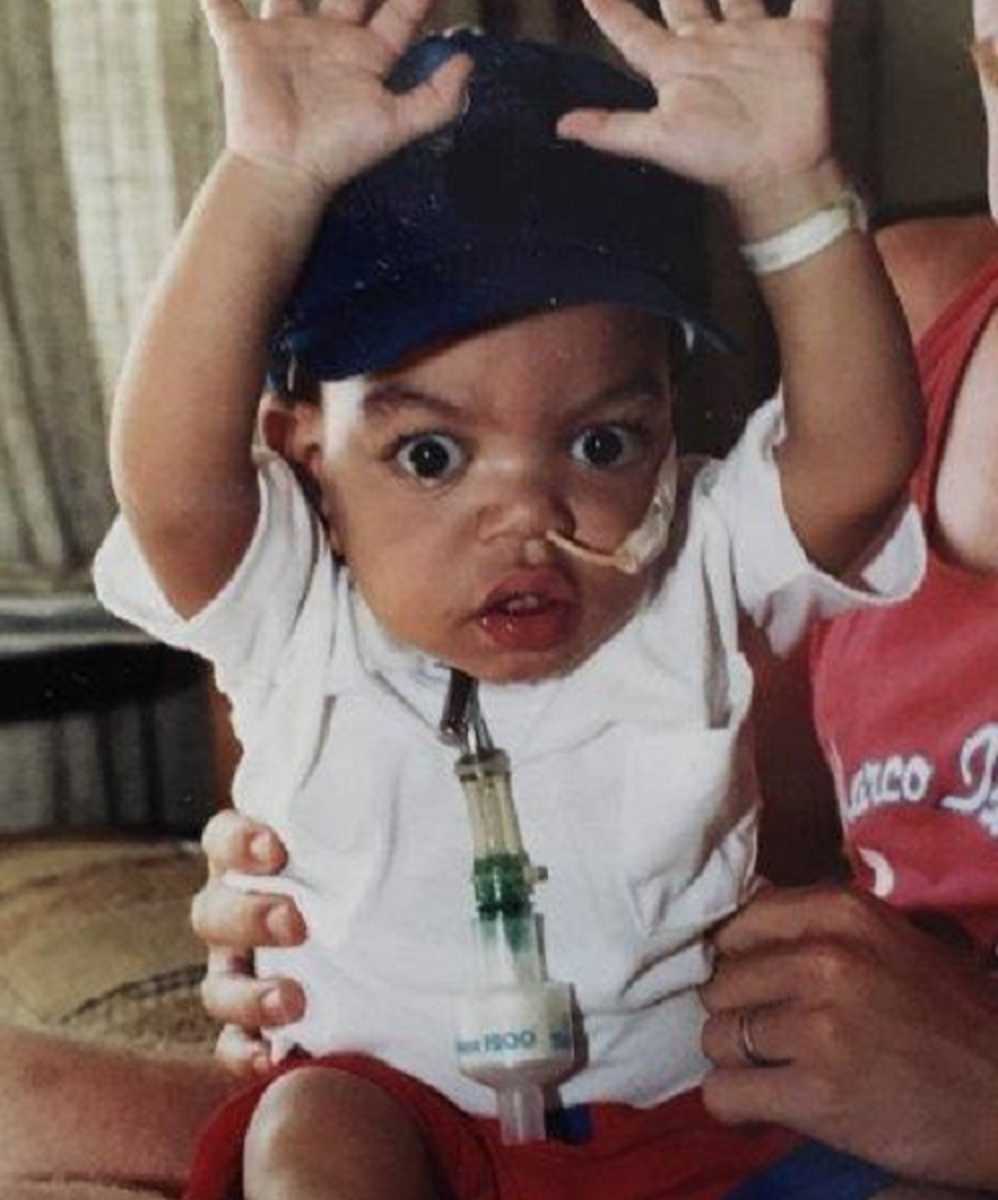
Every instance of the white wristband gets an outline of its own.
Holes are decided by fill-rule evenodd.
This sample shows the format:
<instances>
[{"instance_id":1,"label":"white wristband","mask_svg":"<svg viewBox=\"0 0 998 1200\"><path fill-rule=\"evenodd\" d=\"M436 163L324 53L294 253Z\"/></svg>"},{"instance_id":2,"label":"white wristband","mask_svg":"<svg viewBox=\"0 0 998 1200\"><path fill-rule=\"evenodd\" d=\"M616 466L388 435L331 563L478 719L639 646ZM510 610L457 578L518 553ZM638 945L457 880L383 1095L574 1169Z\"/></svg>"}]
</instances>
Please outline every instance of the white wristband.
<instances>
[{"instance_id":1,"label":"white wristband","mask_svg":"<svg viewBox=\"0 0 998 1200\"><path fill-rule=\"evenodd\" d=\"M757 275L765 275L784 270L818 254L851 230L856 229L864 231L869 227L865 204L856 192L847 190L833 203L814 212L788 228L766 239L741 244L740 251L749 268Z\"/></svg>"}]
</instances>

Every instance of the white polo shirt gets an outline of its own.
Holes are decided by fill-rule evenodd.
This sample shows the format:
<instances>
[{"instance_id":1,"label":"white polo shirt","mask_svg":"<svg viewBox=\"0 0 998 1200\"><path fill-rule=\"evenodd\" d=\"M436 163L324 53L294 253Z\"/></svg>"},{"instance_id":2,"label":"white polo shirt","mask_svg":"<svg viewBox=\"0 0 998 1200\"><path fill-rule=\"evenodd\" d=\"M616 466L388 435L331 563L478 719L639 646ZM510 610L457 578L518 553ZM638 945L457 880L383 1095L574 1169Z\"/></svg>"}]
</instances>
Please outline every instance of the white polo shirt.
<instances>
[{"instance_id":1,"label":"white polo shirt","mask_svg":"<svg viewBox=\"0 0 998 1200\"><path fill-rule=\"evenodd\" d=\"M706 1069L699 1038L703 1015L695 989L710 974L705 932L742 902L753 885L757 800L747 722L753 682L737 636L743 613L763 627L778 650L788 648L811 616L904 598L917 587L925 562L918 516L906 509L863 564L851 588L809 564L785 517L772 449L782 425L775 401L755 414L734 452L722 463L686 464L672 540L646 600L627 625L569 676L537 683L481 686L480 699L493 739L510 754L515 799L526 850L551 876L537 891L550 977L574 984L586 1063L559 1087L563 1104L610 1099L648 1106L699 1083ZM449 672L387 637L330 551L322 529L283 461L270 457L261 462L259 524L241 566L216 598L189 622L170 610L120 517L99 553L95 570L100 597L108 608L171 644L200 652L215 664L244 752L233 790L238 808L276 828L289 850L289 866L270 888L294 895L309 925L309 941L301 948L260 952L258 969L302 980L309 1001L305 1018L284 1033L309 1052L358 1051L376 1056L433 1084L470 1112L493 1113L493 1092L459 1075L453 1047L452 1000L472 983L470 837L463 796L453 771L454 753L436 738Z\"/></svg>"}]
</instances>

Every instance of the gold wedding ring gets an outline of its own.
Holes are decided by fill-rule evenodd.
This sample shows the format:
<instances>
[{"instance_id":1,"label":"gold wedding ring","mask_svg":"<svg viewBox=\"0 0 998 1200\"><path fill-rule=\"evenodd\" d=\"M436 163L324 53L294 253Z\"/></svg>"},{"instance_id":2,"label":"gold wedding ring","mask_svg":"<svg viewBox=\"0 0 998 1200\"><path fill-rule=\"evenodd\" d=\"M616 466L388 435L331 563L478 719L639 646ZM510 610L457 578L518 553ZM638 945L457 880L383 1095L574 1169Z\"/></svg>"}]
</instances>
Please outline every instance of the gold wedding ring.
<instances>
[{"instance_id":1,"label":"gold wedding ring","mask_svg":"<svg viewBox=\"0 0 998 1200\"><path fill-rule=\"evenodd\" d=\"M780 1060L768 1058L759 1052L754 1039L751 1024L754 1009L744 1009L739 1012L738 1027L738 1039L740 1051L747 1066L765 1068L781 1065Z\"/></svg>"}]
</instances>

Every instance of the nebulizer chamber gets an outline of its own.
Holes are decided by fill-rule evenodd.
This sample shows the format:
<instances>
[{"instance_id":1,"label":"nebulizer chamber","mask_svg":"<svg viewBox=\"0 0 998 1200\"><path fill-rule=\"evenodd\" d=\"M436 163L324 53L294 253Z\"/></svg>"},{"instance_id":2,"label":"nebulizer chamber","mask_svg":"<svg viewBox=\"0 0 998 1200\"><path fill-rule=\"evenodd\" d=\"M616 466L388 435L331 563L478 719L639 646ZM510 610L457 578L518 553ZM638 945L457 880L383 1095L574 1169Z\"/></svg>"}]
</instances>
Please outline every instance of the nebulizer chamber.
<instances>
[{"instance_id":1,"label":"nebulizer chamber","mask_svg":"<svg viewBox=\"0 0 998 1200\"><path fill-rule=\"evenodd\" d=\"M547 874L532 864L525 853L514 806L508 756L492 745L477 703L475 681L454 671L448 711L441 726L444 736L465 746L455 768L467 801L473 848L472 875L476 914L472 922L475 953L473 986L459 997L456 1006L458 1065L464 1074L496 1090L501 1136L507 1145L545 1138L544 1087L570 1072L574 1058L570 985L547 979L537 914L533 910L532 890Z\"/></svg>"}]
</instances>

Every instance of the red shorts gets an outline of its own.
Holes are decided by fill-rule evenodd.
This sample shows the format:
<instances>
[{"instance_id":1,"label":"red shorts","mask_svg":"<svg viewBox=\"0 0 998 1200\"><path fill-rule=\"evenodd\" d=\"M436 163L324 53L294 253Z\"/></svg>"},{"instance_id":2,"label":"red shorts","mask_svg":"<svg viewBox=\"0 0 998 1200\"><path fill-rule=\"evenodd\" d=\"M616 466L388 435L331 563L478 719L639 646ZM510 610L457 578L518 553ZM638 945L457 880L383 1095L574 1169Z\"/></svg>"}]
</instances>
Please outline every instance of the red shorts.
<instances>
[{"instance_id":1,"label":"red shorts","mask_svg":"<svg viewBox=\"0 0 998 1200\"><path fill-rule=\"evenodd\" d=\"M323 1065L352 1073L381 1087L406 1109L419 1130L436 1165L447 1200L689 1200L718 1200L736 1185L787 1154L801 1139L785 1130L771 1126L727 1127L714 1120L704 1109L699 1091L688 1092L654 1108L640 1109L621 1104L586 1105L588 1136L580 1141L554 1140L509 1147L501 1144L496 1120L468 1115L435 1089L374 1059L358 1055L335 1055L314 1059L298 1057L230 1099L217 1112L202 1133L184 1200L240 1200L243 1143L254 1109L271 1079L297 1067Z\"/></svg>"}]
</instances>

